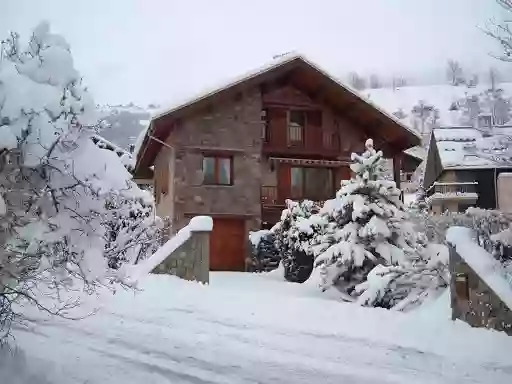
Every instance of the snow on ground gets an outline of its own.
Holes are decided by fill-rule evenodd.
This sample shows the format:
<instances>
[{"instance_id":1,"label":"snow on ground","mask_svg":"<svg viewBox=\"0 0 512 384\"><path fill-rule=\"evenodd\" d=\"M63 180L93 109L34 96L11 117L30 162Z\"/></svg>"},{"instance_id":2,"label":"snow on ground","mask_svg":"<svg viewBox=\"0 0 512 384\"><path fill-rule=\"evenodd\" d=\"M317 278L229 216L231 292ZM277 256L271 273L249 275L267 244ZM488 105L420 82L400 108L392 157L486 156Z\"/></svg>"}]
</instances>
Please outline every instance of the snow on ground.
<instances>
[{"instance_id":1,"label":"snow on ground","mask_svg":"<svg viewBox=\"0 0 512 384\"><path fill-rule=\"evenodd\" d=\"M26 325L16 325L14 329L16 343L26 354L26 367L8 363L7 369L16 369L28 378L36 369L40 382L57 384L82 383L145 383L380 383L510 383L512 379L512 339L499 332L471 328L462 322L450 322L446 308L450 300L446 296L413 313L406 314L336 302L324 295L312 284L299 285L280 281L276 271L268 274L212 273L210 286L185 281L166 275L149 276L142 284L144 291L136 293L123 291L113 296L100 296L101 307L96 315L77 321L45 317L42 313L30 311ZM5 364L0 364L0 382L16 382L8 375ZM80 311L90 311L92 307L84 305Z\"/></svg>"}]
</instances>

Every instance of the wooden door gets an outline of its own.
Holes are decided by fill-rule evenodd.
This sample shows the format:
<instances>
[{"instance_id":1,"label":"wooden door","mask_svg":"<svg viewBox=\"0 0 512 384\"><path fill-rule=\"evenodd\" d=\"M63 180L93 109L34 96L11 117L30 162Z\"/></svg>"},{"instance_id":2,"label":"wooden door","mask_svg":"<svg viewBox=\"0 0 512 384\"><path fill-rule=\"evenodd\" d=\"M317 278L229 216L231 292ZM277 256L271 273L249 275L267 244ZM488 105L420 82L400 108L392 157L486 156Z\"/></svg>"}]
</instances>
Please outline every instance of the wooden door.
<instances>
[{"instance_id":1,"label":"wooden door","mask_svg":"<svg viewBox=\"0 0 512 384\"><path fill-rule=\"evenodd\" d=\"M243 219L225 218L213 218L213 229L210 238L210 270L215 271L245 271L245 260L246 240L245 222Z\"/></svg>"}]
</instances>

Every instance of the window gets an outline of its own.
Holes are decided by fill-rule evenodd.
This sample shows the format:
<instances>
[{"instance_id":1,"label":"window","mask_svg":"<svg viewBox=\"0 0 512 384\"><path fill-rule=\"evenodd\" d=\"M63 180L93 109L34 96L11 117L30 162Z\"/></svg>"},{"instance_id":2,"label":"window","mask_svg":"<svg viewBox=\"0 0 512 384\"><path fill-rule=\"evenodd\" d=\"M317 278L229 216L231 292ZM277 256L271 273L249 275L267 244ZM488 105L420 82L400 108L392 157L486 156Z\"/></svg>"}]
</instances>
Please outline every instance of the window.
<instances>
[{"instance_id":1,"label":"window","mask_svg":"<svg viewBox=\"0 0 512 384\"><path fill-rule=\"evenodd\" d=\"M202 165L203 175L203 184L210 185L232 185L233 177L232 157L226 157L204 156Z\"/></svg>"},{"instance_id":2,"label":"window","mask_svg":"<svg viewBox=\"0 0 512 384\"><path fill-rule=\"evenodd\" d=\"M304 168L296 167L292 167L291 170L291 197L292 199L305 197L304 196Z\"/></svg>"},{"instance_id":3,"label":"window","mask_svg":"<svg viewBox=\"0 0 512 384\"><path fill-rule=\"evenodd\" d=\"M331 168L309 167L291 167L291 198L306 198L318 201L322 201L333 197L334 193L334 187L333 172Z\"/></svg>"},{"instance_id":4,"label":"window","mask_svg":"<svg viewBox=\"0 0 512 384\"><path fill-rule=\"evenodd\" d=\"M304 129L306 122L306 114L304 111L290 110L288 113L288 145L295 145L303 143L304 137Z\"/></svg>"}]
</instances>

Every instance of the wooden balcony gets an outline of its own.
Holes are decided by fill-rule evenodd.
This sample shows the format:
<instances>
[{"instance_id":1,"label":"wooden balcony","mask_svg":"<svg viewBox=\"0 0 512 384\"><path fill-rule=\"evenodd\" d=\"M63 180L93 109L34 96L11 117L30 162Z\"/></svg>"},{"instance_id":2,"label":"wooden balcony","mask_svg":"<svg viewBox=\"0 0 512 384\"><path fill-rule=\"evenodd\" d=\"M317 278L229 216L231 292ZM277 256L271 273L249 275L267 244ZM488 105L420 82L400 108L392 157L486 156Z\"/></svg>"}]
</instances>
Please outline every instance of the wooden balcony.
<instances>
[{"instance_id":1,"label":"wooden balcony","mask_svg":"<svg viewBox=\"0 0 512 384\"><path fill-rule=\"evenodd\" d=\"M443 201L454 200L458 201L462 200L466 203L476 203L478 197L477 188L478 182L435 182L427 191L427 202L432 203L436 201Z\"/></svg>"}]
</instances>

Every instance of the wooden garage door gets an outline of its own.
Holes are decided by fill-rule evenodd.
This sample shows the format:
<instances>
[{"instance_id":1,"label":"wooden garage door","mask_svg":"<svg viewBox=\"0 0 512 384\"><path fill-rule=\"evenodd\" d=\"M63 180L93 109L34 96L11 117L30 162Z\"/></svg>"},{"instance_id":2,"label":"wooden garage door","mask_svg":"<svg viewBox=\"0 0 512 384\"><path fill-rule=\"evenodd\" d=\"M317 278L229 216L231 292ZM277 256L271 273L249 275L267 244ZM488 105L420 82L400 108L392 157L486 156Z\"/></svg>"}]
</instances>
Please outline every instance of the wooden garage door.
<instances>
[{"instance_id":1,"label":"wooden garage door","mask_svg":"<svg viewBox=\"0 0 512 384\"><path fill-rule=\"evenodd\" d=\"M223 218L213 218L213 230L210 239L210 269L214 271L241 271L245 270L245 245L246 241L245 230L245 221L241 219Z\"/></svg>"}]
</instances>

